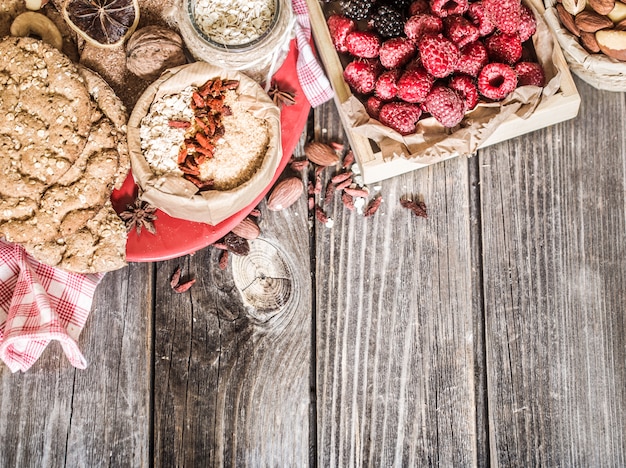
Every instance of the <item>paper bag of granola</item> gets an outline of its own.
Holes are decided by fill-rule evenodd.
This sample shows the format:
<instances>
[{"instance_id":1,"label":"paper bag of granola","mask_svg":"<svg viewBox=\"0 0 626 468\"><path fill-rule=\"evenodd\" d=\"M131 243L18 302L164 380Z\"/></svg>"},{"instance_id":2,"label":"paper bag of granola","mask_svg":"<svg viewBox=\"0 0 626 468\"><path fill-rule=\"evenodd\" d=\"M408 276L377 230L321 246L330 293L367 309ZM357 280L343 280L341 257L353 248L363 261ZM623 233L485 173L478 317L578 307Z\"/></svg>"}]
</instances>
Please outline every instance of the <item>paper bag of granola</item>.
<instances>
[{"instance_id":1,"label":"paper bag of granola","mask_svg":"<svg viewBox=\"0 0 626 468\"><path fill-rule=\"evenodd\" d=\"M399 157L408 159L421 164L430 164L459 155L469 155L475 152L484 141L497 130L498 126L513 114L525 119L530 116L543 97L552 96L560 89L561 77L560 73L554 65L556 49L554 38L542 17L530 2L525 2L532 10L537 20L537 30L532 39L538 61L543 68L546 76L546 86L542 88L534 86L523 86L518 88L501 102L479 103L476 108L467 114L460 125L451 130L443 126L432 117L422 119L418 123L415 133L404 136L369 116L363 104L353 94L342 105L342 110L347 116L353 131L374 140L380 146L384 160L391 160Z\"/></svg>"},{"instance_id":2,"label":"paper bag of granola","mask_svg":"<svg viewBox=\"0 0 626 468\"><path fill-rule=\"evenodd\" d=\"M257 83L239 72L226 70L203 62L197 62L168 70L146 90L137 103L128 122L128 139L133 177L140 190L140 198L155 206L172 217L215 225L249 205L271 182L282 156L280 121L280 111ZM159 128L167 135L166 112L161 117L150 109L157 102L161 109L174 102L179 108L182 101L190 108L179 109L191 123L195 120L191 105L191 91L218 77L222 80L237 80L239 84L235 91L236 101L232 102L224 118L224 134L216 146L215 156L210 159L207 171L212 175L210 179L214 184L212 188L200 190L197 185L183 177L177 162L177 155L184 140L181 136L174 145L160 142ZM158 160L154 158L159 151L163 153Z\"/></svg>"}]
</instances>

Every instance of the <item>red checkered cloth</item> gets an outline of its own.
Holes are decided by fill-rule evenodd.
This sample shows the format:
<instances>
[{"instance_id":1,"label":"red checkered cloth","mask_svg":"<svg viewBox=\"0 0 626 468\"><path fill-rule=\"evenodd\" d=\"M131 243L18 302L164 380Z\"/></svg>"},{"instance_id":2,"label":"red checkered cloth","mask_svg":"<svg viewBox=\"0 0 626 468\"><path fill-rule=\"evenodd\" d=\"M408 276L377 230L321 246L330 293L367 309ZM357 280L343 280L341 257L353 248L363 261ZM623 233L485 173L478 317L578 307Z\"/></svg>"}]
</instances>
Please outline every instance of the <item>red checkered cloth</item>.
<instances>
[{"instance_id":1,"label":"red checkered cloth","mask_svg":"<svg viewBox=\"0 0 626 468\"><path fill-rule=\"evenodd\" d=\"M95 289L103 274L94 274L86 275L70 273L44 265L27 254L21 246L5 242L0 239L0 358L5 362L12 372L28 370L37 360L51 340L59 341L68 359L73 366L82 369L86 368L86 361L79 348L76 341L85 324L90 310Z\"/></svg>"},{"instance_id":2,"label":"red checkered cloth","mask_svg":"<svg viewBox=\"0 0 626 468\"><path fill-rule=\"evenodd\" d=\"M310 44L311 34L311 25L305 0L292 0L293 10L296 16L295 30L297 47L299 52L296 64L296 68L299 81L304 93L312 107L316 107L331 99L334 93L330 84L314 54Z\"/></svg>"}]
</instances>

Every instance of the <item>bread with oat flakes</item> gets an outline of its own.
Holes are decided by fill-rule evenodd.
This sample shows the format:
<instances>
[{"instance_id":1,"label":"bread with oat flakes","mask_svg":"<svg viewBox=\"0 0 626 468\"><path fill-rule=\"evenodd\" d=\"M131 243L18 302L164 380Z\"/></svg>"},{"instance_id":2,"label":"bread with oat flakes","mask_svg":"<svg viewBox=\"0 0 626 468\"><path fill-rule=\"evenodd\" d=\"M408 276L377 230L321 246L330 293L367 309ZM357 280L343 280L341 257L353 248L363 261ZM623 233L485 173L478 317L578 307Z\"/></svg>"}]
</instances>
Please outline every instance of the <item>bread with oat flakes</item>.
<instances>
[{"instance_id":1,"label":"bread with oat flakes","mask_svg":"<svg viewBox=\"0 0 626 468\"><path fill-rule=\"evenodd\" d=\"M110 205L111 190L122 185L130 166L126 138L126 111L107 83L96 74L71 62L66 56L44 43L30 38L7 38L0 42L0 113L10 117L0 123L0 234L10 241L25 245L30 253L45 263L72 271L85 272L109 271L125 265L125 230L120 229L123 224Z\"/></svg>"}]
</instances>

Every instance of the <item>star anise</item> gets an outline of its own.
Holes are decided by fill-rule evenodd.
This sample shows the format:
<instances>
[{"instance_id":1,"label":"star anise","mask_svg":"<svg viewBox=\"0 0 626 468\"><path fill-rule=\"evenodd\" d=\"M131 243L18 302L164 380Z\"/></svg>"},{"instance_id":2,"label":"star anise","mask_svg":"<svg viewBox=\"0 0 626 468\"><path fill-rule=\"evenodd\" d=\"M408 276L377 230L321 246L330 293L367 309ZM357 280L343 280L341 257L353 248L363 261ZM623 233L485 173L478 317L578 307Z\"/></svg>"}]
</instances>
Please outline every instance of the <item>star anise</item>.
<instances>
[{"instance_id":1,"label":"star anise","mask_svg":"<svg viewBox=\"0 0 626 468\"><path fill-rule=\"evenodd\" d=\"M143 227L150 233L155 234L156 230L153 223L157 218L156 213L155 215L156 208L148 203L137 198L133 204L127 204L127 210L119 214L120 218L125 222L128 233L134 228L139 236L141 233Z\"/></svg>"},{"instance_id":2,"label":"star anise","mask_svg":"<svg viewBox=\"0 0 626 468\"><path fill-rule=\"evenodd\" d=\"M286 105L286 106L290 106L295 104L295 98L296 94L293 92L291 92L280 89L277 83L273 81L271 88L269 89L268 94L273 101L277 106L281 108Z\"/></svg>"}]
</instances>

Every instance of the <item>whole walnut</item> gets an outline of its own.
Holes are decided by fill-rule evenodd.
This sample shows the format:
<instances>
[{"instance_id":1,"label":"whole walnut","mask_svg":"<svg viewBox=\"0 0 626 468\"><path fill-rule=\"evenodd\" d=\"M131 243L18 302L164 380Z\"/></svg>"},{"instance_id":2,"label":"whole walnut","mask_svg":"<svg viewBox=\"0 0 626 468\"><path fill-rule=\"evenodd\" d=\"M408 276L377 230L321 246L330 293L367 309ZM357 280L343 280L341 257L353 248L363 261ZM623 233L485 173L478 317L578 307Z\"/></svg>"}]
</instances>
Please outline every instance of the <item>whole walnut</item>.
<instances>
[{"instance_id":1,"label":"whole walnut","mask_svg":"<svg viewBox=\"0 0 626 468\"><path fill-rule=\"evenodd\" d=\"M152 81L159 77L164 70L187 63L183 48L183 42L180 36L174 31L165 27L152 25L142 28L133 33L126 45L127 69L140 78L148 81Z\"/></svg>"}]
</instances>

